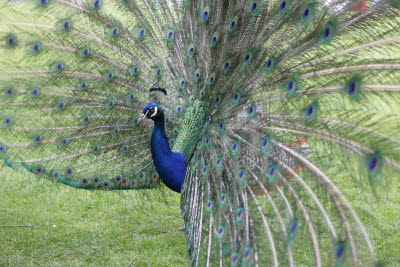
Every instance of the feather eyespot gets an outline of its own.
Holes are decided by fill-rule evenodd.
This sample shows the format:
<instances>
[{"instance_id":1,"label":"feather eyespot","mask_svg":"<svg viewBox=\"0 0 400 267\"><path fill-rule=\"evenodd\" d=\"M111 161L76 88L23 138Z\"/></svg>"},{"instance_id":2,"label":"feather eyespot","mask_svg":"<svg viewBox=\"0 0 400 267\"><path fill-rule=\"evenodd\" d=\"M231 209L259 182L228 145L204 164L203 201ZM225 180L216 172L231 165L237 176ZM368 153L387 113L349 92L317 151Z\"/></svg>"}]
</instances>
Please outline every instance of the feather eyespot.
<instances>
[{"instance_id":1,"label":"feather eyespot","mask_svg":"<svg viewBox=\"0 0 400 267\"><path fill-rule=\"evenodd\" d=\"M132 67L131 67L129 71L130 71L131 75L135 76L139 74L140 70L139 66L134 66Z\"/></svg>"},{"instance_id":2,"label":"feather eyespot","mask_svg":"<svg viewBox=\"0 0 400 267\"><path fill-rule=\"evenodd\" d=\"M195 73L195 78L196 82L199 80L201 72L200 73L200 69L197 69Z\"/></svg>"},{"instance_id":3,"label":"feather eyespot","mask_svg":"<svg viewBox=\"0 0 400 267\"><path fill-rule=\"evenodd\" d=\"M353 95L356 89L356 82L351 82L348 89L348 93L351 95Z\"/></svg>"},{"instance_id":4,"label":"feather eyespot","mask_svg":"<svg viewBox=\"0 0 400 267\"><path fill-rule=\"evenodd\" d=\"M212 75L211 73L209 80L209 84L212 85L215 81L215 73L213 73Z\"/></svg>"},{"instance_id":5,"label":"feather eyespot","mask_svg":"<svg viewBox=\"0 0 400 267\"><path fill-rule=\"evenodd\" d=\"M226 195L227 194L223 193L222 192L220 200L221 204L225 204L226 202L226 198L227 200Z\"/></svg>"},{"instance_id":6,"label":"feather eyespot","mask_svg":"<svg viewBox=\"0 0 400 267\"><path fill-rule=\"evenodd\" d=\"M182 89L185 85L185 80L182 78L181 77L179 84Z\"/></svg>"},{"instance_id":7,"label":"feather eyespot","mask_svg":"<svg viewBox=\"0 0 400 267\"><path fill-rule=\"evenodd\" d=\"M267 137L263 137L265 138L262 138L261 142L261 146L264 151L268 146L269 142L269 138Z\"/></svg>"},{"instance_id":8,"label":"feather eyespot","mask_svg":"<svg viewBox=\"0 0 400 267\"><path fill-rule=\"evenodd\" d=\"M58 179L60 176L59 172L57 171L53 171L52 176L53 179Z\"/></svg>"},{"instance_id":9,"label":"feather eyespot","mask_svg":"<svg viewBox=\"0 0 400 267\"><path fill-rule=\"evenodd\" d=\"M88 179L84 178L83 177L80 181L81 185L84 187L88 185L89 181Z\"/></svg>"},{"instance_id":10,"label":"feather eyespot","mask_svg":"<svg viewBox=\"0 0 400 267\"><path fill-rule=\"evenodd\" d=\"M310 8L306 8L303 13L302 17L303 19L307 19L310 13Z\"/></svg>"},{"instance_id":11,"label":"feather eyespot","mask_svg":"<svg viewBox=\"0 0 400 267\"><path fill-rule=\"evenodd\" d=\"M94 9L98 9L99 8L101 4L100 0L95 0L92 2L92 6Z\"/></svg>"},{"instance_id":12,"label":"feather eyespot","mask_svg":"<svg viewBox=\"0 0 400 267\"><path fill-rule=\"evenodd\" d=\"M12 119L10 118L6 118L3 120L3 124L6 125L10 125L12 123Z\"/></svg>"},{"instance_id":13,"label":"feather eyespot","mask_svg":"<svg viewBox=\"0 0 400 267\"><path fill-rule=\"evenodd\" d=\"M65 21L65 23L64 21L62 25L63 29L68 30L70 27L70 22L69 21Z\"/></svg>"},{"instance_id":14,"label":"feather eyespot","mask_svg":"<svg viewBox=\"0 0 400 267\"><path fill-rule=\"evenodd\" d=\"M243 214L243 210L240 208L239 207L237 214L237 218L241 218Z\"/></svg>"},{"instance_id":15,"label":"feather eyespot","mask_svg":"<svg viewBox=\"0 0 400 267\"><path fill-rule=\"evenodd\" d=\"M249 107L247 113L248 111L248 115L252 115L254 111L254 106L251 106Z\"/></svg>"},{"instance_id":16,"label":"feather eyespot","mask_svg":"<svg viewBox=\"0 0 400 267\"><path fill-rule=\"evenodd\" d=\"M235 254L232 259L232 263L235 264L236 264L238 257L239 256Z\"/></svg>"},{"instance_id":17,"label":"feather eyespot","mask_svg":"<svg viewBox=\"0 0 400 267\"><path fill-rule=\"evenodd\" d=\"M35 44L31 46L32 51L34 52L38 52L40 48L40 45L39 44Z\"/></svg>"},{"instance_id":18,"label":"feather eyespot","mask_svg":"<svg viewBox=\"0 0 400 267\"><path fill-rule=\"evenodd\" d=\"M256 1L252 3L250 9L251 13L255 13L258 9L258 2L260 1Z\"/></svg>"},{"instance_id":19,"label":"feather eyespot","mask_svg":"<svg viewBox=\"0 0 400 267\"><path fill-rule=\"evenodd\" d=\"M73 172L74 171L70 168L69 168L65 171L65 175L67 176L71 176Z\"/></svg>"},{"instance_id":20,"label":"feather eyespot","mask_svg":"<svg viewBox=\"0 0 400 267\"><path fill-rule=\"evenodd\" d=\"M236 143L235 142L232 146L232 150L235 151L236 151L238 144Z\"/></svg>"},{"instance_id":21,"label":"feather eyespot","mask_svg":"<svg viewBox=\"0 0 400 267\"><path fill-rule=\"evenodd\" d=\"M122 186L125 187L129 184L129 183L128 179L124 178L121 183Z\"/></svg>"},{"instance_id":22,"label":"feather eyespot","mask_svg":"<svg viewBox=\"0 0 400 267\"><path fill-rule=\"evenodd\" d=\"M68 143L68 139L66 138L62 138L61 140L61 144L62 146L66 146Z\"/></svg>"},{"instance_id":23,"label":"feather eyespot","mask_svg":"<svg viewBox=\"0 0 400 267\"><path fill-rule=\"evenodd\" d=\"M15 38L13 37L9 37L8 39L7 37L6 44L9 46L13 46L15 43Z\"/></svg>"},{"instance_id":24,"label":"feather eyespot","mask_svg":"<svg viewBox=\"0 0 400 267\"><path fill-rule=\"evenodd\" d=\"M377 168L378 170L379 162L377 157L372 157L369 162L368 167L370 171L375 171Z\"/></svg>"},{"instance_id":25,"label":"feather eyespot","mask_svg":"<svg viewBox=\"0 0 400 267\"><path fill-rule=\"evenodd\" d=\"M40 166L37 166L34 171L35 171L35 174L40 175L44 172L44 168Z\"/></svg>"},{"instance_id":26,"label":"feather eyespot","mask_svg":"<svg viewBox=\"0 0 400 267\"><path fill-rule=\"evenodd\" d=\"M205 7L202 12L202 20L204 21L208 20L209 16L209 11L210 13L209 7Z\"/></svg>"},{"instance_id":27,"label":"feather eyespot","mask_svg":"<svg viewBox=\"0 0 400 267\"><path fill-rule=\"evenodd\" d=\"M174 36L174 32L172 30L168 30L167 33L167 38L170 42L172 40Z\"/></svg>"},{"instance_id":28,"label":"feather eyespot","mask_svg":"<svg viewBox=\"0 0 400 267\"><path fill-rule=\"evenodd\" d=\"M224 232L224 228L221 226L218 230L218 236L221 238L223 236Z\"/></svg>"},{"instance_id":29,"label":"feather eyespot","mask_svg":"<svg viewBox=\"0 0 400 267\"><path fill-rule=\"evenodd\" d=\"M107 181L104 181L102 184L102 188L105 190L109 189L111 185L111 183Z\"/></svg>"},{"instance_id":30,"label":"feather eyespot","mask_svg":"<svg viewBox=\"0 0 400 267\"><path fill-rule=\"evenodd\" d=\"M331 30L329 26L327 27L326 27L323 34L323 38L326 39L330 36L330 34Z\"/></svg>"},{"instance_id":31,"label":"feather eyespot","mask_svg":"<svg viewBox=\"0 0 400 267\"><path fill-rule=\"evenodd\" d=\"M280 5L280 10L283 11L285 9L286 5L286 1L282 1Z\"/></svg>"},{"instance_id":32,"label":"feather eyespot","mask_svg":"<svg viewBox=\"0 0 400 267\"><path fill-rule=\"evenodd\" d=\"M156 70L156 77L160 77L162 73L162 72L160 68L159 68L157 69Z\"/></svg>"},{"instance_id":33,"label":"feather eyespot","mask_svg":"<svg viewBox=\"0 0 400 267\"><path fill-rule=\"evenodd\" d=\"M137 188L137 181L136 180L132 180L131 183L130 187L133 188Z\"/></svg>"},{"instance_id":34,"label":"feather eyespot","mask_svg":"<svg viewBox=\"0 0 400 267\"><path fill-rule=\"evenodd\" d=\"M312 105L308 107L306 111L307 116L309 116L313 115L314 111L314 106Z\"/></svg>"},{"instance_id":35,"label":"feather eyespot","mask_svg":"<svg viewBox=\"0 0 400 267\"><path fill-rule=\"evenodd\" d=\"M252 54L251 53L247 53L244 58L244 63L248 63L251 59L252 58Z\"/></svg>"},{"instance_id":36,"label":"feather eyespot","mask_svg":"<svg viewBox=\"0 0 400 267\"><path fill-rule=\"evenodd\" d=\"M205 89L202 89L200 92L200 97L202 98L205 94Z\"/></svg>"},{"instance_id":37,"label":"feather eyespot","mask_svg":"<svg viewBox=\"0 0 400 267\"><path fill-rule=\"evenodd\" d=\"M293 233L297 230L297 221L294 221L292 224L291 229L290 227L290 232Z\"/></svg>"},{"instance_id":38,"label":"feather eyespot","mask_svg":"<svg viewBox=\"0 0 400 267\"><path fill-rule=\"evenodd\" d=\"M6 149L7 148L3 145L0 145L0 152L4 152Z\"/></svg>"},{"instance_id":39,"label":"feather eyespot","mask_svg":"<svg viewBox=\"0 0 400 267\"><path fill-rule=\"evenodd\" d=\"M229 66L230 66L229 62L226 62L224 65L224 70L228 70Z\"/></svg>"},{"instance_id":40,"label":"feather eyespot","mask_svg":"<svg viewBox=\"0 0 400 267\"><path fill-rule=\"evenodd\" d=\"M8 96L11 96L14 92L13 88L9 88L5 90L5 94Z\"/></svg>"},{"instance_id":41,"label":"feather eyespot","mask_svg":"<svg viewBox=\"0 0 400 267\"><path fill-rule=\"evenodd\" d=\"M64 64L62 62L58 62L54 64L53 70L56 72L62 72L64 69Z\"/></svg>"},{"instance_id":42,"label":"feather eyespot","mask_svg":"<svg viewBox=\"0 0 400 267\"><path fill-rule=\"evenodd\" d=\"M139 37L143 38L144 36L145 38L146 30L143 28L139 30Z\"/></svg>"},{"instance_id":43,"label":"feather eyespot","mask_svg":"<svg viewBox=\"0 0 400 267\"><path fill-rule=\"evenodd\" d=\"M274 176L275 174L276 168L275 167L271 167L269 171L269 176Z\"/></svg>"},{"instance_id":44,"label":"feather eyespot","mask_svg":"<svg viewBox=\"0 0 400 267\"><path fill-rule=\"evenodd\" d=\"M93 185L96 186L98 185L100 181L99 176L98 178L97 176L93 178L92 181Z\"/></svg>"},{"instance_id":45,"label":"feather eyespot","mask_svg":"<svg viewBox=\"0 0 400 267\"><path fill-rule=\"evenodd\" d=\"M83 120L84 120L84 123L88 123L90 121L90 117L89 116L85 116Z\"/></svg>"},{"instance_id":46,"label":"feather eyespot","mask_svg":"<svg viewBox=\"0 0 400 267\"><path fill-rule=\"evenodd\" d=\"M339 259L343 257L344 253L345 252L344 247L343 245L339 245L337 248L336 253L336 257Z\"/></svg>"},{"instance_id":47,"label":"feather eyespot","mask_svg":"<svg viewBox=\"0 0 400 267\"><path fill-rule=\"evenodd\" d=\"M195 47L194 43L190 43L187 49L187 55L190 57L192 57L195 51Z\"/></svg>"},{"instance_id":48,"label":"feather eyespot","mask_svg":"<svg viewBox=\"0 0 400 267\"><path fill-rule=\"evenodd\" d=\"M252 250L248 249L245 251L244 258L246 260L249 258L251 251Z\"/></svg>"},{"instance_id":49,"label":"feather eyespot","mask_svg":"<svg viewBox=\"0 0 400 267\"><path fill-rule=\"evenodd\" d=\"M34 141L36 143L40 143L41 139L41 136L39 135L37 136L35 136Z\"/></svg>"},{"instance_id":50,"label":"feather eyespot","mask_svg":"<svg viewBox=\"0 0 400 267\"><path fill-rule=\"evenodd\" d=\"M291 91L293 89L294 85L294 81L289 81L286 88L287 88L288 91Z\"/></svg>"},{"instance_id":51,"label":"feather eyespot","mask_svg":"<svg viewBox=\"0 0 400 267\"><path fill-rule=\"evenodd\" d=\"M214 33L211 37L211 41L210 39L211 43L210 46L213 47L215 47L217 45L219 38L219 34L218 32L214 32Z\"/></svg>"},{"instance_id":52,"label":"feather eyespot","mask_svg":"<svg viewBox=\"0 0 400 267\"><path fill-rule=\"evenodd\" d=\"M39 90L37 88L33 88L30 92L30 95L33 97L35 97L39 95Z\"/></svg>"}]
</instances>

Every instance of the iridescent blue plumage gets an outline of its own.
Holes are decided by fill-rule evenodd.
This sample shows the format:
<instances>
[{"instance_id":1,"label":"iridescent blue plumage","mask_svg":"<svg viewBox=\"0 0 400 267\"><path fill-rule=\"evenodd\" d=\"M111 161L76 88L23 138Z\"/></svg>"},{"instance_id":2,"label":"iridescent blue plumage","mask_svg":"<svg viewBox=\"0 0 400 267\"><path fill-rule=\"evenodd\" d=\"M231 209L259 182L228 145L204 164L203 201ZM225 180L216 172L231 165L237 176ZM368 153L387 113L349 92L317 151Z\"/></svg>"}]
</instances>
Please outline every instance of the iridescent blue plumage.
<instances>
[{"instance_id":1,"label":"iridescent blue plumage","mask_svg":"<svg viewBox=\"0 0 400 267\"><path fill-rule=\"evenodd\" d=\"M150 142L152 158L156 169L161 179L166 186L176 192L180 192L184 181L187 167L185 158L183 154L179 152L172 152L165 131L165 116L160 106L156 103L150 103L144 108L142 118L145 117L154 121L154 126L151 137L151 142Z\"/></svg>"}]
</instances>

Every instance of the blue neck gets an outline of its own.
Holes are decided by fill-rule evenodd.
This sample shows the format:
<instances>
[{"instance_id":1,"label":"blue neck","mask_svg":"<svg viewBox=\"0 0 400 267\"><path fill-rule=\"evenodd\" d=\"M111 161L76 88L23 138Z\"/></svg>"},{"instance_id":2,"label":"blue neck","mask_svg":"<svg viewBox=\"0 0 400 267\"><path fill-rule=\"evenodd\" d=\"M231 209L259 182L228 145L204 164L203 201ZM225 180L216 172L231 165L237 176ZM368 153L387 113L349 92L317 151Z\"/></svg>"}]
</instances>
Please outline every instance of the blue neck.
<instances>
[{"instance_id":1,"label":"blue neck","mask_svg":"<svg viewBox=\"0 0 400 267\"><path fill-rule=\"evenodd\" d=\"M151 139L151 151L154 164L159 175L164 184L171 189L179 193L183 184L186 172L186 163L185 158L182 153L174 152L171 151L165 131L164 124L164 114L153 120L155 124L152 134Z\"/></svg>"}]
</instances>

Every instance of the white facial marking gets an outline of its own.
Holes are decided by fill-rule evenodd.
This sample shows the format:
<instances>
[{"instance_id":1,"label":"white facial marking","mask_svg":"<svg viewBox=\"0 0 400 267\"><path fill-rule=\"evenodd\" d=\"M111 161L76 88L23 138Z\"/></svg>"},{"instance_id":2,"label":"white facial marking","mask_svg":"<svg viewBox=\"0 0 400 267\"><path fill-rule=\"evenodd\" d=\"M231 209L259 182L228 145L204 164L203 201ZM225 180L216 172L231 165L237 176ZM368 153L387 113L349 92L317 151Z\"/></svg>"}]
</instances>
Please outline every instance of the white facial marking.
<instances>
[{"instance_id":1,"label":"white facial marking","mask_svg":"<svg viewBox=\"0 0 400 267\"><path fill-rule=\"evenodd\" d=\"M150 116L153 117L156 115L157 115L158 111L158 109L159 108L155 107L154 113Z\"/></svg>"}]
</instances>

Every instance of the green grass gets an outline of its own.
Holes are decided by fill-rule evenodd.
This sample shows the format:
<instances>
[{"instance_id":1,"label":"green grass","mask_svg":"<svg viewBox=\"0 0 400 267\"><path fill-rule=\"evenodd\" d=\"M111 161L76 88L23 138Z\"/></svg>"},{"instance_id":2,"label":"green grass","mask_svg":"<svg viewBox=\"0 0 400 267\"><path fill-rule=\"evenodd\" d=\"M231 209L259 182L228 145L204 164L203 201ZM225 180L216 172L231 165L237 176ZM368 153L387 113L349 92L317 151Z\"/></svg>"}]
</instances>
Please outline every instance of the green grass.
<instances>
[{"instance_id":1,"label":"green grass","mask_svg":"<svg viewBox=\"0 0 400 267\"><path fill-rule=\"evenodd\" d=\"M167 192L163 194L157 192L113 191L109 192L80 190L46 180L40 180L26 172L18 173L7 167L3 167L0 171L0 225L23 225L34 224L29 228L8 228L0 227L0 266L52 266L56 265L71 266L103 266L120 265L127 266L133 258L132 265L139 266L186 266L186 244L183 232L176 230L184 225L179 210L180 195Z\"/></svg>"},{"instance_id":2,"label":"green grass","mask_svg":"<svg viewBox=\"0 0 400 267\"><path fill-rule=\"evenodd\" d=\"M80 190L46 180L40 180L26 172L20 174L4 166L0 171L0 225L20 225L35 224L32 228L0 228L0 266L52 266L56 265L75 266L127 265L131 262L136 266L184 266L187 262L185 254L186 248L184 233L176 229L184 225L179 213L179 195L174 193L153 191L115 191L109 192ZM393 183L380 198L373 197L370 189L358 186L350 179L336 177L335 183L342 188L344 193L355 209L364 224L374 246L378 261L386 266L400 266L400 205L399 201L400 191L400 183ZM300 242L294 251L300 265L312 262L312 252L304 251ZM330 235L326 233L319 237L327 240ZM321 243L330 242L326 240Z\"/></svg>"}]
</instances>

